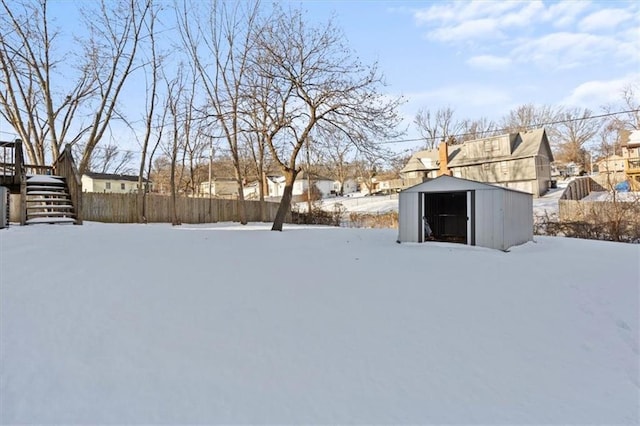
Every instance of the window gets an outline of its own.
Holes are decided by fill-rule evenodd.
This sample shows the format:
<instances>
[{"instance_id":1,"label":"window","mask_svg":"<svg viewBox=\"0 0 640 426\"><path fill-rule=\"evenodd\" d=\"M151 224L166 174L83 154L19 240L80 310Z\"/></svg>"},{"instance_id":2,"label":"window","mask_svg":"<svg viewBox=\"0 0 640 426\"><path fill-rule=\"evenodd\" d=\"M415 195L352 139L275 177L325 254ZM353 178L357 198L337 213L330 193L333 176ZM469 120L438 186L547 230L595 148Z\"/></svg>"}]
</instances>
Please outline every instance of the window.
<instances>
[{"instance_id":1,"label":"window","mask_svg":"<svg viewBox=\"0 0 640 426\"><path fill-rule=\"evenodd\" d=\"M111 188L111 184L110 182L106 182L105 185L105 189L110 190Z\"/></svg>"},{"instance_id":2,"label":"window","mask_svg":"<svg viewBox=\"0 0 640 426\"><path fill-rule=\"evenodd\" d=\"M125 183L121 183L121 190L125 190Z\"/></svg>"}]
</instances>

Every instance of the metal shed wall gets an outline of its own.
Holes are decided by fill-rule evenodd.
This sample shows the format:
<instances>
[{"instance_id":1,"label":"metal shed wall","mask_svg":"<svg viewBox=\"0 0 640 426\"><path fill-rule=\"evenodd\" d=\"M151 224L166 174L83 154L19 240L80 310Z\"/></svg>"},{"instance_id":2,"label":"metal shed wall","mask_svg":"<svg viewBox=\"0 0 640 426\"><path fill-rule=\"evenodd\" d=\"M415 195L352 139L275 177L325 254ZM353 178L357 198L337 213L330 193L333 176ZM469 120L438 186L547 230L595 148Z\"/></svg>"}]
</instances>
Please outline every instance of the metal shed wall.
<instances>
[{"instance_id":1,"label":"metal shed wall","mask_svg":"<svg viewBox=\"0 0 640 426\"><path fill-rule=\"evenodd\" d=\"M507 191L496 188L497 189L475 190L475 244L479 246L498 249L503 249L504 233L503 223L504 219L504 211L502 207L502 194Z\"/></svg>"},{"instance_id":2,"label":"metal shed wall","mask_svg":"<svg viewBox=\"0 0 640 426\"><path fill-rule=\"evenodd\" d=\"M504 228L504 237L503 246L501 249L505 250L512 246L522 244L533 239L533 214L532 195L527 193L521 193L513 191L503 191Z\"/></svg>"},{"instance_id":3,"label":"metal shed wall","mask_svg":"<svg viewBox=\"0 0 640 426\"><path fill-rule=\"evenodd\" d=\"M398 241L403 242L420 242L421 213L420 198L420 193L404 192L399 193L399 215L398 222L399 232Z\"/></svg>"}]
</instances>

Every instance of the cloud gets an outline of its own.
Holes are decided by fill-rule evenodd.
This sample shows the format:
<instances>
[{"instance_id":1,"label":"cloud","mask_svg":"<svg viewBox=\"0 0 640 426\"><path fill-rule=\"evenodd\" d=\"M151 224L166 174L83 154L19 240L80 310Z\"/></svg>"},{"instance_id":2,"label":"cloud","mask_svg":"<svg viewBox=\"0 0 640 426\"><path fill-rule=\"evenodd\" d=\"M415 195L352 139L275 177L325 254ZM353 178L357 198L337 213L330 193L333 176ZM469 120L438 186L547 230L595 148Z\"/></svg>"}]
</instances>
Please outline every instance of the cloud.
<instances>
[{"instance_id":1,"label":"cloud","mask_svg":"<svg viewBox=\"0 0 640 426\"><path fill-rule=\"evenodd\" d=\"M604 105L619 102L621 98L623 89L633 83L640 84L640 73L634 73L618 79L608 80L597 80L585 82L574 88L568 96L562 100L562 104L572 106L588 107L595 110Z\"/></svg>"},{"instance_id":2,"label":"cloud","mask_svg":"<svg viewBox=\"0 0 640 426\"><path fill-rule=\"evenodd\" d=\"M500 106L511 101L510 95L505 90L492 87L467 84L449 86L427 91L406 94L405 96L408 100L407 109L414 109L425 108L436 109L440 107L452 106L461 106L470 107L474 109L485 107L491 107Z\"/></svg>"},{"instance_id":3,"label":"cloud","mask_svg":"<svg viewBox=\"0 0 640 426\"><path fill-rule=\"evenodd\" d=\"M466 21L454 26L439 28L428 33L428 38L440 41L461 41L469 39L490 38L498 38L503 37L503 33L497 28L497 21L490 19L478 19L480 20Z\"/></svg>"},{"instance_id":4,"label":"cloud","mask_svg":"<svg viewBox=\"0 0 640 426\"><path fill-rule=\"evenodd\" d=\"M582 1L566 0L551 5L542 15L542 19L547 22L549 22L556 28L567 28L573 25L578 20L580 15L590 7L591 2L587 1Z\"/></svg>"},{"instance_id":5,"label":"cloud","mask_svg":"<svg viewBox=\"0 0 640 426\"><path fill-rule=\"evenodd\" d=\"M592 63L600 63L602 57L611 54L620 54L619 48L623 47L619 41L611 37L580 33L560 32L548 34L539 38L521 40L519 46L513 49L511 53L515 61L523 63L533 62L544 68L563 69L573 68Z\"/></svg>"},{"instance_id":6,"label":"cloud","mask_svg":"<svg viewBox=\"0 0 640 426\"><path fill-rule=\"evenodd\" d=\"M510 27L524 27L532 24L531 23L539 20L539 16L544 12L544 6L541 1L525 2L526 7L516 11L508 13L502 16L499 21L501 26Z\"/></svg>"},{"instance_id":7,"label":"cloud","mask_svg":"<svg viewBox=\"0 0 640 426\"><path fill-rule=\"evenodd\" d=\"M427 26L427 39L461 46L464 51L473 47L473 53L467 64L476 68L499 69L507 65L509 61L495 62L487 59L493 57L508 59L513 63L528 64L533 63L548 70L571 69L592 64L627 64L635 61L640 50L637 7L632 3L606 9L599 4L586 1L564 1L547 4L540 1L521 2L515 1L496 2L490 1L478 1L466 2L458 1L437 3L429 7L414 11L414 17L419 26ZM603 34L601 30L614 30ZM563 28L559 32L553 28Z\"/></svg>"},{"instance_id":8,"label":"cloud","mask_svg":"<svg viewBox=\"0 0 640 426\"><path fill-rule=\"evenodd\" d=\"M489 18L496 18L513 9L519 7L519 3L506 1L502 2L488 1L474 1L470 2L462 2L438 3L425 9L419 9L414 12L414 18L418 24L426 24L432 22L454 23L459 22Z\"/></svg>"},{"instance_id":9,"label":"cloud","mask_svg":"<svg viewBox=\"0 0 640 426\"><path fill-rule=\"evenodd\" d=\"M621 23L632 18L633 15L624 9L605 9L598 11L591 14L581 20L578 26L580 30L585 32L596 31L606 29L613 29Z\"/></svg>"},{"instance_id":10,"label":"cloud","mask_svg":"<svg viewBox=\"0 0 640 426\"><path fill-rule=\"evenodd\" d=\"M508 69L512 62L510 58L494 56L492 55L481 55L475 56L467 60L467 64L475 68L485 70L503 70Z\"/></svg>"}]
</instances>

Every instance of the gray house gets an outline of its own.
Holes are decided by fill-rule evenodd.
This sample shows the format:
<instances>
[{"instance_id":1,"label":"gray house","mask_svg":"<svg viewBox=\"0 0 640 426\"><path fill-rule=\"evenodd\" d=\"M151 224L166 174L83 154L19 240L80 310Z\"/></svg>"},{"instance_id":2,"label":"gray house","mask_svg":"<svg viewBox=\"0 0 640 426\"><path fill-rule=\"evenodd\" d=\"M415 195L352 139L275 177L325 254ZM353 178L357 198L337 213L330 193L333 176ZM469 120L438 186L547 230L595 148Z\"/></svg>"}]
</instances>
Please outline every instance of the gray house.
<instances>
[{"instance_id":1,"label":"gray house","mask_svg":"<svg viewBox=\"0 0 640 426\"><path fill-rule=\"evenodd\" d=\"M443 175L402 191L399 195L399 231L398 242L424 242L428 240L426 228L430 228L432 240L452 242L504 250L512 246L522 244L533 239L533 203L531 194L483 183Z\"/></svg>"},{"instance_id":2,"label":"gray house","mask_svg":"<svg viewBox=\"0 0 640 426\"><path fill-rule=\"evenodd\" d=\"M541 128L529 131L507 134L469 141L456 145L441 144L438 150L420 151L413 156L401 172L402 176L427 179L443 173L466 179L498 185L530 193L536 197L543 195L549 188L551 179L551 164L553 157L545 130Z\"/></svg>"}]
</instances>

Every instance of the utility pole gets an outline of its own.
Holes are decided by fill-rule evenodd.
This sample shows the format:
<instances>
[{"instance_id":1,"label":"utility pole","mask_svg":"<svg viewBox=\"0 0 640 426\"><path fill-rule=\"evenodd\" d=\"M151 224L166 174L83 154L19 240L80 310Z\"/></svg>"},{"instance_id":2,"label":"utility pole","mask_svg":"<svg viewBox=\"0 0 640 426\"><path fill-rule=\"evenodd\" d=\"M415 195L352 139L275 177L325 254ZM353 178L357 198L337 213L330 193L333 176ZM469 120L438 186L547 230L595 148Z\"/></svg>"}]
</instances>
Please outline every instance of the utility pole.
<instances>
[{"instance_id":1,"label":"utility pole","mask_svg":"<svg viewBox=\"0 0 640 426\"><path fill-rule=\"evenodd\" d=\"M307 190L308 208L308 212L310 218L310 216L312 211L311 194L311 187L310 166L310 161L309 140L310 136L307 136L306 141L306 146L307 168L306 172L307 176L307 186L308 186Z\"/></svg>"},{"instance_id":2,"label":"utility pole","mask_svg":"<svg viewBox=\"0 0 640 426\"><path fill-rule=\"evenodd\" d=\"M209 187L208 185L209 191L208 189L210 199L212 196L212 169L213 149L213 140L214 139L210 138L210 145L209 162L208 175Z\"/></svg>"},{"instance_id":3,"label":"utility pole","mask_svg":"<svg viewBox=\"0 0 640 426\"><path fill-rule=\"evenodd\" d=\"M209 201L208 199L209 209L209 220L212 221L212 170L213 148L213 137L210 137L210 147L209 158L208 181L209 181L208 185Z\"/></svg>"}]
</instances>

